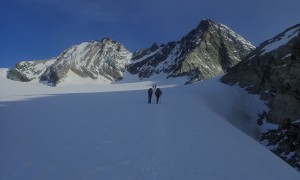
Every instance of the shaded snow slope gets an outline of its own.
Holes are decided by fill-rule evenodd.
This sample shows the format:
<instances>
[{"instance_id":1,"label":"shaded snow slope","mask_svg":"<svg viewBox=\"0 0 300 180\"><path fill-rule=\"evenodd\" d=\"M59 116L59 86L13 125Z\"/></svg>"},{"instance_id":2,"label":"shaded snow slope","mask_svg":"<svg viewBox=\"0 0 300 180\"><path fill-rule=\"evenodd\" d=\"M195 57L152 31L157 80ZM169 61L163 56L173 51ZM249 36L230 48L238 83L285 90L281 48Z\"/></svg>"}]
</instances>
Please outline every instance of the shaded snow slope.
<instances>
[{"instance_id":1,"label":"shaded snow slope","mask_svg":"<svg viewBox=\"0 0 300 180\"><path fill-rule=\"evenodd\" d=\"M236 180L273 180L280 179L298 180L300 176L298 172L251 138L227 122L227 118L234 117L230 109L234 108L249 117L258 110L252 108L253 112L243 112L242 105L260 103L254 98L244 95L240 89L220 84L217 79L207 81L194 85L163 88L162 104L146 104L146 90L151 82L108 85L99 85L91 84L83 86L65 86L53 88L40 85L27 87L28 83L16 83L10 84L4 78L0 78L1 87L0 116L0 169L0 179L12 180L17 179L48 180L114 179L133 180L131 179L158 180L206 179L219 180L227 179ZM18 92L12 93L10 98L2 98L9 92L6 88L23 88L27 95L35 98L25 100L26 96L16 97ZM52 94L52 96L36 98L39 91L41 96ZM62 94L68 91L74 94Z\"/></svg>"}]
</instances>

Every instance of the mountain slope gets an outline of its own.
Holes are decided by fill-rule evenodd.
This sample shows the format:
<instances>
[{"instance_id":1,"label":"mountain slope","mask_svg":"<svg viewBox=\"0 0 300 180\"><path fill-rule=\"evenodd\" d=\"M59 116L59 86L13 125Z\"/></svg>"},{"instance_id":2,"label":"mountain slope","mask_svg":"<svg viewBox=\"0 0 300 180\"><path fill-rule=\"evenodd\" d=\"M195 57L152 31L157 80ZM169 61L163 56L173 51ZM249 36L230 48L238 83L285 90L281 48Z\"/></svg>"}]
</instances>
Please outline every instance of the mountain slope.
<instances>
[{"instance_id":1,"label":"mountain slope","mask_svg":"<svg viewBox=\"0 0 300 180\"><path fill-rule=\"evenodd\" d=\"M27 91L34 96L38 94L56 94L58 95L13 102L0 102L1 106L0 110L1 118L0 155L1 179L58 179L90 179L155 179L159 180L204 179L222 180L227 179L238 180L242 179L261 180L279 180L284 179L299 180L300 174L262 146L227 122L236 116L237 111L233 114L229 112L234 108L240 111L241 117L257 112L248 112L241 106L253 97L243 93L241 89L224 85L216 79L193 85L170 88L165 88L161 84L163 91L162 104L146 104L146 90L152 83L97 85L97 91L107 90L109 92L97 93L85 93L91 88L95 90L91 85L70 87L76 94L60 94L63 86L53 88L33 82L25 83L10 81L0 77L0 83L6 86L0 86L3 97L18 97ZM220 105L219 101L221 97L225 98L226 106ZM7 89L24 89L15 94ZM34 83L37 88L32 90ZM249 107L249 103L243 105Z\"/></svg>"},{"instance_id":2,"label":"mountain slope","mask_svg":"<svg viewBox=\"0 0 300 180\"><path fill-rule=\"evenodd\" d=\"M201 21L197 28L194 29L179 41L175 42L170 42L165 45L161 45L153 44L151 48L141 50L134 53L131 64L129 64L127 70L133 74L137 74L141 78L147 78L155 74L162 73L166 73L170 77L174 77L187 76L190 80L186 83L190 83L209 78L222 74L230 67L234 66L236 64L246 55L254 49L253 45L224 25L218 24L208 19Z\"/></svg>"}]
</instances>

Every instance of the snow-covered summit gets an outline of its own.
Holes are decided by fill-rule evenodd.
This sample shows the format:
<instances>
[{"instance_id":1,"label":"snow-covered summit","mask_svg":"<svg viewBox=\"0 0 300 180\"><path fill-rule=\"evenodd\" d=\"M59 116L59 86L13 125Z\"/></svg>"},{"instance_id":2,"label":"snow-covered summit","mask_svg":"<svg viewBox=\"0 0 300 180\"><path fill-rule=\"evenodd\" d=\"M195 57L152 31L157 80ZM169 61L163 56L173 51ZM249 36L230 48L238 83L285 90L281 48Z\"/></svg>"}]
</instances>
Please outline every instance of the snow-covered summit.
<instances>
[{"instance_id":1,"label":"snow-covered summit","mask_svg":"<svg viewBox=\"0 0 300 180\"><path fill-rule=\"evenodd\" d=\"M49 61L27 61L18 63L15 67L9 71L8 78L15 80L28 81L35 79L54 85L64 82L71 79L75 79L83 81L90 79L105 83L122 79L122 75L125 70L125 66L129 63L132 55L123 45L109 38L104 38L101 40L81 43L70 48L62 52L59 56L54 58Z\"/></svg>"}]
</instances>

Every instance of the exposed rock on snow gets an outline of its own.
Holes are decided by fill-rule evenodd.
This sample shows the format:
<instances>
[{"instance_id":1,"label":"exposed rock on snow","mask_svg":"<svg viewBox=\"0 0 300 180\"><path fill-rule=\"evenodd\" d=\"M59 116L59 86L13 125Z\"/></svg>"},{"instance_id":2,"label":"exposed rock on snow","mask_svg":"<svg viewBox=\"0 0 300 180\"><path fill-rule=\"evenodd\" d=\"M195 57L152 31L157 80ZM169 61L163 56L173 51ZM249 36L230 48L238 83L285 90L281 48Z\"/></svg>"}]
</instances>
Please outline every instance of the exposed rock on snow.
<instances>
[{"instance_id":1,"label":"exposed rock on snow","mask_svg":"<svg viewBox=\"0 0 300 180\"><path fill-rule=\"evenodd\" d=\"M300 122L296 123L288 123L283 127L276 129L272 129L267 132L262 134L261 140L263 143L265 145L273 152L287 162L292 166L300 171Z\"/></svg>"}]
</instances>

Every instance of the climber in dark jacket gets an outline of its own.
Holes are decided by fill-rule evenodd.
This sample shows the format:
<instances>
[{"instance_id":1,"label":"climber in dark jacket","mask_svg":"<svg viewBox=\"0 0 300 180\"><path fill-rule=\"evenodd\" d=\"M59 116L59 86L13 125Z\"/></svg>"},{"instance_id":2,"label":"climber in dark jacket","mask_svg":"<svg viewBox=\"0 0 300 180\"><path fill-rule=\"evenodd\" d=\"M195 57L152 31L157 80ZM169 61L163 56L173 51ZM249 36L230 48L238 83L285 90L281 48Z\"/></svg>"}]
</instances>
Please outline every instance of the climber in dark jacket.
<instances>
[{"instance_id":1,"label":"climber in dark jacket","mask_svg":"<svg viewBox=\"0 0 300 180\"><path fill-rule=\"evenodd\" d=\"M151 101L153 92L152 88L149 88L148 91L148 102L150 105Z\"/></svg>"},{"instance_id":2,"label":"climber in dark jacket","mask_svg":"<svg viewBox=\"0 0 300 180\"><path fill-rule=\"evenodd\" d=\"M160 96L162 95L162 91L159 89L161 88L157 88L155 92L155 93L157 100L157 104L158 104Z\"/></svg>"}]
</instances>

